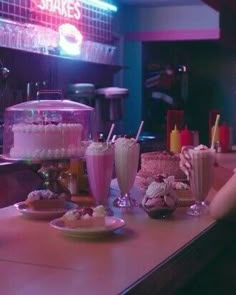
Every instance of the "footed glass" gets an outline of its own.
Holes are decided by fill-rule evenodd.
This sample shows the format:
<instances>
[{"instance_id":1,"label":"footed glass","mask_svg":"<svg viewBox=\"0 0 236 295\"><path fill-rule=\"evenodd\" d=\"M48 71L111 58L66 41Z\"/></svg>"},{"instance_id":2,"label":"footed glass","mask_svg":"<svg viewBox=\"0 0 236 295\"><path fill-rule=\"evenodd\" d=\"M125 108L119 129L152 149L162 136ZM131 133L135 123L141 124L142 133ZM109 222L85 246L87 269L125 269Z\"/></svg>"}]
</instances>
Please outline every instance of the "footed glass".
<instances>
[{"instance_id":1,"label":"footed glass","mask_svg":"<svg viewBox=\"0 0 236 295\"><path fill-rule=\"evenodd\" d=\"M106 209L108 214L111 215L112 211L109 207L108 201L109 193L110 186L112 177L114 158L114 146L108 143L104 142L92 142L88 147L85 154L87 170L88 174L89 184L92 195L95 201L96 205L103 205Z\"/></svg>"},{"instance_id":2,"label":"footed glass","mask_svg":"<svg viewBox=\"0 0 236 295\"><path fill-rule=\"evenodd\" d=\"M188 152L191 165L191 168L189 173L190 187L195 200L194 204L187 209L187 214L194 216L198 216L202 215L206 213L208 209L208 205L205 201L212 184L213 164L214 164L215 152L213 149L206 148L204 149L198 149L188 149Z\"/></svg>"},{"instance_id":3,"label":"footed glass","mask_svg":"<svg viewBox=\"0 0 236 295\"><path fill-rule=\"evenodd\" d=\"M132 139L124 138L118 138L115 143L115 169L117 180L120 190L120 196L114 200L113 205L119 208L130 208L138 206L137 201L131 197L130 192L131 188L133 187L138 168L139 160L140 146L135 139L131 138Z\"/></svg>"}]
</instances>

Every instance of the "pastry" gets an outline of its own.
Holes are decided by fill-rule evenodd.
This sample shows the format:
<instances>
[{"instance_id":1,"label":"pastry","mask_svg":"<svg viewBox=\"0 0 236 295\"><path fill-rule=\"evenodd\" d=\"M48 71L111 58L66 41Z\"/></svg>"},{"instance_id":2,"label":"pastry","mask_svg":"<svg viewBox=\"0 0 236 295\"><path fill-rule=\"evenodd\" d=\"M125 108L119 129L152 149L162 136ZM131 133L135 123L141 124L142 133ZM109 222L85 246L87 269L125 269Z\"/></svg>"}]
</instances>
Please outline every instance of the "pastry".
<instances>
[{"instance_id":1,"label":"pastry","mask_svg":"<svg viewBox=\"0 0 236 295\"><path fill-rule=\"evenodd\" d=\"M186 178L185 174L182 172L179 166L180 159L179 154L175 154L170 152L164 151L160 152L152 152L142 153L141 156L141 168L139 172L138 173L139 176L147 178L148 177L153 177L157 176L161 174L168 176L175 176L176 179L182 179Z\"/></svg>"},{"instance_id":2,"label":"pastry","mask_svg":"<svg viewBox=\"0 0 236 295\"><path fill-rule=\"evenodd\" d=\"M104 207L105 206L100 205L96 207L88 207L73 209L68 211L62 216L62 220L63 220L66 227L74 228L81 227L89 228L90 227L104 227L105 225L105 221L106 211Z\"/></svg>"},{"instance_id":3,"label":"pastry","mask_svg":"<svg viewBox=\"0 0 236 295\"><path fill-rule=\"evenodd\" d=\"M27 204L31 209L38 210L52 210L65 208L65 196L63 193L59 195L49 190L34 190L28 194L26 201L25 199L25 204Z\"/></svg>"}]
</instances>

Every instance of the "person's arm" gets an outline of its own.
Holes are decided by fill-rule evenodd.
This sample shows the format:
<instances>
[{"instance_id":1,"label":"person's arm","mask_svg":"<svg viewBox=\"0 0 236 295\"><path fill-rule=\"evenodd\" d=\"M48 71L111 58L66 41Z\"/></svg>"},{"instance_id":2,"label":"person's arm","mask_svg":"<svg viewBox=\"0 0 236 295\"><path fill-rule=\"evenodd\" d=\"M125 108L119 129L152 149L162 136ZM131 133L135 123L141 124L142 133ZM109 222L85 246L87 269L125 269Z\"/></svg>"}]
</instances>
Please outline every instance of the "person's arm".
<instances>
[{"instance_id":1,"label":"person's arm","mask_svg":"<svg viewBox=\"0 0 236 295\"><path fill-rule=\"evenodd\" d=\"M234 173L234 172L226 168L219 166L214 166L213 171L213 185L212 183L213 188L217 191L221 189L225 184L232 176ZM235 186L236 188L236 184L235 182Z\"/></svg>"},{"instance_id":2,"label":"person's arm","mask_svg":"<svg viewBox=\"0 0 236 295\"><path fill-rule=\"evenodd\" d=\"M226 178L228 178L230 171L226 171L227 169L220 167L219 168L215 167L214 176L214 185L216 185L215 189L219 189L217 193L216 193L209 206L209 213L216 219L225 219L236 220L236 173L231 172L231 177L225 182ZM219 170L217 172L217 169L221 169Z\"/></svg>"}]
</instances>

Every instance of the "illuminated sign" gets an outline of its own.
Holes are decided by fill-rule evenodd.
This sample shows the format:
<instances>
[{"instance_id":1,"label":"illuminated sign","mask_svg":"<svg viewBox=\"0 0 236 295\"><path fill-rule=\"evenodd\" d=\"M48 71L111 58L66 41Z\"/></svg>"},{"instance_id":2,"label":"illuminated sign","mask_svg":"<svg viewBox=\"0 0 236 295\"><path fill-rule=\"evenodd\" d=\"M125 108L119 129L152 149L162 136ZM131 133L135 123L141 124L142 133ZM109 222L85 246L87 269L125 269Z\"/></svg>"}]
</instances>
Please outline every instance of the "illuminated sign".
<instances>
[{"instance_id":1,"label":"illuminated sign","mask_svg":"<svg viewBox=\"0 0 236 295\"><path fill-rule=\"evenodd\" d=\"M117 7L105 1L99 0L30 0L31 5L30 9L33 22L59 32L58 44L61 54L72 55L79 55L84 33L87 39L91 38L99 42L102 40L102 42L109 38L110 34L104 34L104 32L110 32L110 28L111 18L104 19L104 15L108 13L117 11Z\"/></svg>"},{"instance_id":2,"label":"illuminated sign","mask_svg":"<svg viewBox=\"0 0 236 295\"><path fill-rule=\"evenodd\" d=\"M108 10L116 12L117 11L117 7L116 6L106 2L99 0L34 0L34 1L39 9L43 11L47 11L52 13L56 13L61 16L69 18L72 18L77 20L80 19L80 2L83 2L101 9Z\"/></svg>"},{"instance_id":3,"label":"illuminated sign","mask_svg":"<svg viewBox=\"0 0 236 295\"><path fill-rule=\"evenodd\" d=\"M59 43L60 47L62 50L65 54L74 55L79 55L80 53L81 44L83 39L83 38L80 32L74 25L68 24L64 24L59 27L60 42L59 40Z\"/></svg>"},{"instance_id":4,"label":"illuminated sign","mask_svg":"<svg viewBox=\"0 0 236 295\"><path fill-rule=\"evenodd\" d=\"M53 14L57 14L63 17L79 20L81 15L80 10L80 1L76 0L38 0L40 1L36 1L36 5L39 9L43 11L47 11Z\"/></svg>"}]
</instances>

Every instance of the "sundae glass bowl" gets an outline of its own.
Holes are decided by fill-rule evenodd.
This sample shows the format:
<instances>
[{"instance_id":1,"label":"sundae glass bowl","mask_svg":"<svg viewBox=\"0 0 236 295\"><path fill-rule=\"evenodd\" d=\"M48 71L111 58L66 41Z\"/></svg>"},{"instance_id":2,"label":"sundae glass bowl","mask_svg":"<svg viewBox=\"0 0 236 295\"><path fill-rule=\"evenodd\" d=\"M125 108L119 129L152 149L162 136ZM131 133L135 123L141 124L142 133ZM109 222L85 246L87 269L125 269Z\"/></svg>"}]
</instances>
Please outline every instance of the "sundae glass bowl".
<instances>
[{"instance_id":1,"label":"sundae glass bowl","mask_svg":"<svg viewBox=\"0 0 236 295\"><path fill-rule=\"evenodd\" d=\"M150 184L147 189L143 199L142 200L141 205L144 210L148 215L151 218L157 219L159 218L163 218L167 217L173 213L177 207L178 201L177 195L176 194L173 188L171 183L168 178L160 177L160 178Z\"/></svg>"}]
</instances>

